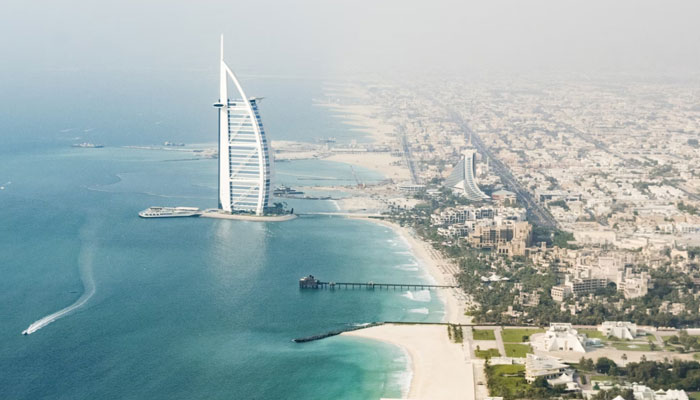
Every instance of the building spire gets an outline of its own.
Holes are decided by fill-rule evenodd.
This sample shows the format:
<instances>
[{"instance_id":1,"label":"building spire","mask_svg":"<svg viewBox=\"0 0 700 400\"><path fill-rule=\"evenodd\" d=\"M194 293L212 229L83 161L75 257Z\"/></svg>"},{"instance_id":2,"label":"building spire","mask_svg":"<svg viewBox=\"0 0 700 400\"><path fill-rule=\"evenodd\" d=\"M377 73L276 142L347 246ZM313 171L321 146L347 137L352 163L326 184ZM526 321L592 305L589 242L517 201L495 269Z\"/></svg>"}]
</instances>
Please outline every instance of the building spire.
<instances>
[{"instance_id":1,"label":"building spire","mask_svg":"<svg viewBox=\"0 0 700 400\"><path fill-rule=\"evenodd\" d=\"M224 62L223 61L224 57L223 53L224 43L224 38L223 34L221 34L220 43L220 61Z\"/></svg>"}]
</instances>

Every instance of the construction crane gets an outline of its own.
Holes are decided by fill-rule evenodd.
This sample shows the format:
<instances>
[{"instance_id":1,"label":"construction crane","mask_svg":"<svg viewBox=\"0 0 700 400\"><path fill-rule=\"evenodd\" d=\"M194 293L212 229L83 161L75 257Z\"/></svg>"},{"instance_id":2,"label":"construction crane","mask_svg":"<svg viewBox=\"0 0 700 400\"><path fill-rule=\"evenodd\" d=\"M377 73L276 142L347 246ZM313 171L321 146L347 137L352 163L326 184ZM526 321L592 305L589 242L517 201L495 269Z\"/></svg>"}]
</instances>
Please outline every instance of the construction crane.
<instances>
[{"instance_id":1,"label":"construction crane","mask_svg":"<svg viewBox=\"0 0 700 400\"><path fill-rule=\"evenodd\" d=\"M365 184L361 181L354 168L351 164L350 167L354 179L358 187L363 188L365 187Z\"/></svg>"}]
</instances>

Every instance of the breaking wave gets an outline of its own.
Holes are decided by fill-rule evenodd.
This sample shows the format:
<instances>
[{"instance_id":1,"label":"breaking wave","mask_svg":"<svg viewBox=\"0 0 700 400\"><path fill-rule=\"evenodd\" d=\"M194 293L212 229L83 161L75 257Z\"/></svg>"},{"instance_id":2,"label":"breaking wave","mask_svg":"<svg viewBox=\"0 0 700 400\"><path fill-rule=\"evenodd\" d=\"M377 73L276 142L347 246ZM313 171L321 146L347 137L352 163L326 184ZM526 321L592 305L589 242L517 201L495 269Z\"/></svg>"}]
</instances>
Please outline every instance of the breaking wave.
<instances>
[{"instance_id":1,"label":"breaking wave","mask_svg":"<svg viewBox=\"0 0 700 400\"><path fill-rule=\"evenodd\" d=\"M431 297L430 290L425 289L427 290L412 291L408 291L402 295L402 296L414 301L423 302L429 302L431 301Z\"/></svg>"}]
</instances>

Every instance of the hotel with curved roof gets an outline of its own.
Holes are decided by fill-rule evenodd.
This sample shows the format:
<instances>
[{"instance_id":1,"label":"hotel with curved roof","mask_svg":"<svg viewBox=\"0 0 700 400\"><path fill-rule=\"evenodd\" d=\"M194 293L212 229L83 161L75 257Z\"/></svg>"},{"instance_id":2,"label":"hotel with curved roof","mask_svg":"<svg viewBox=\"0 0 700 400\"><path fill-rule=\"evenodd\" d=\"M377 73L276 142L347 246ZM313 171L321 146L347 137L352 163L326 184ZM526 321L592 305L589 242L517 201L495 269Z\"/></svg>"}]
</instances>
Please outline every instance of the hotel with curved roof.
<instances>
[{"instance_id":1,"label":"hotel with curved roof","mask_svg":"<svg viewBox=\"0 0 700 400\"><path fill-rule=\"evenodd\" d=\"M471 201L477 201L488 200L489 196L483 193L477 185L476 180L476 150L468 149L463 152L463 156L454 168L452 172L445 181L445 186L452 188L454 192L464 196Z\"/></svg>"},{"instance_id":2,"label":"hotel with curved roof","mask_svg":"<svg viewBox=\"0 0 700 400\"><path fill-rule=\"evenodd\" d=\"M268 145L258 109L259 98L247 98L236 76L223 60L223 35L221 39L220 76L220 90L219 101L214 105L219 111L219 209L228 212L247 212L262 215L268 206L270 189L270 162ZM228 95L228 77L233 82L237 96L230 100Z\"/></svg>"}]
</instances>

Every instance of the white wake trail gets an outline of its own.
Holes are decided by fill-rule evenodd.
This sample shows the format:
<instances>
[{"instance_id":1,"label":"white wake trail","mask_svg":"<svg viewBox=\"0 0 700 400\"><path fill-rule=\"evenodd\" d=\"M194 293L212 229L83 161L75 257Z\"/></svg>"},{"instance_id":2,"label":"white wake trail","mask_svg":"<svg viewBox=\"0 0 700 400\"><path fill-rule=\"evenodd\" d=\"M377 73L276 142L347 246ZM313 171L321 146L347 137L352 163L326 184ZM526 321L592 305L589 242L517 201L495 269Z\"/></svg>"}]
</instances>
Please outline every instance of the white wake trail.
<instances>
[{"instance_id":1,"label":"white wake trail","mask_svg":"<svg viewBox=\"0 0 700 400\"><path fill-rule=\"evenodd\" d=\"M93 276L93 270L94 246L91 244L84 244L80 250L79 261L80 274L84 289L83 294L72 304L56 312L46 316L32 323L27 329L22 332L23 335L29 335L57 320L65 316L86 304L96 291L96 287Z\"/></svg>"}]
</instances>

